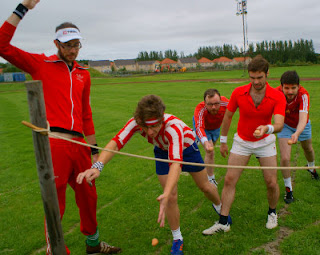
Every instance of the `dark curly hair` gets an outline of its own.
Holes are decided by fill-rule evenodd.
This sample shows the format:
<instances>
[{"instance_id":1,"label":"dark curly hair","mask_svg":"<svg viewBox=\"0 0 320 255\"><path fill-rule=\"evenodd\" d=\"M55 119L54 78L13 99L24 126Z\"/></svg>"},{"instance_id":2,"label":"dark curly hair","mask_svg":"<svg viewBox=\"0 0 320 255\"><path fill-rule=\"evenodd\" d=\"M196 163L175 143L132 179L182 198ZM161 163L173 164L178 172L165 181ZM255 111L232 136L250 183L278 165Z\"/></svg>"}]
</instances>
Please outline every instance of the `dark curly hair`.
<instances>
[{"instance_id":1,"label":"dark curly hair","mask_svg":"<svg viewBox=\"0 0 320 255\"><path fill-rule=\"evenodd\" d=\"M158 119L160 121L162 120L166 106L165 105L160 97L156 95L146 95L139 101L136 110L134 114L134 119L136 120L137 124L144 127L146 126L145 121L149 119L154 118Z\"/></svg>"}]
</instances>

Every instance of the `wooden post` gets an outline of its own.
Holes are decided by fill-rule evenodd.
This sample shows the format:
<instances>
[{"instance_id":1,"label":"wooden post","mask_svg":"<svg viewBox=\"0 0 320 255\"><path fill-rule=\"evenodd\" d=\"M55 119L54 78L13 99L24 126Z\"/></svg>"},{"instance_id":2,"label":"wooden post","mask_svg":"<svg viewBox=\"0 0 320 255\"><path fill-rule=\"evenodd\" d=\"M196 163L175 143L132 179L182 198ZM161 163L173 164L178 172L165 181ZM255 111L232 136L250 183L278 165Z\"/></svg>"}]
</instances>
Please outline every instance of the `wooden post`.
<instances>
[{"instance_id":1,"label":"wooden post","mask_svg":"<svg viewBox=\"0 0 320 255\"><path fill-rule=\"evenodd\" d=\"M37 132L33 132L33 138L36 161L39 180L44 209L46 217L47 228L49 235L51 250L54 255L67 255L66 251L60 217L59 207L55 183L55 178L53 170L49 140L48 135L43 135ZM40 81L30 81L25 83L26 85L29 106L30 118L31 123L42 128L47 128L47 122L44 99L43 95L42 82Z\"/></svg>"}]
</instances>

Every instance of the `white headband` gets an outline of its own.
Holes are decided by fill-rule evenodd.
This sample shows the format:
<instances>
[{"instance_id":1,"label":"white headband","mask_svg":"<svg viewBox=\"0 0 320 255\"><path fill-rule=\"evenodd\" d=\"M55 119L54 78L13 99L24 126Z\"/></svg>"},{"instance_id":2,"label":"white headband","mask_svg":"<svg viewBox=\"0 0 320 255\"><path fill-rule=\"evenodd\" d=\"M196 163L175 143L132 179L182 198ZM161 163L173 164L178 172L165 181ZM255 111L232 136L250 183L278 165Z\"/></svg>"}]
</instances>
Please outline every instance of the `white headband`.
<instances>
[{"instance_id":1,"label":"white headband","mask_svg":"<svg viewBox=\"0 0 320 255\"><path fill-rule=\"evenodd\" d=\"M78 39L82 39L81 35L79 30L75 28L63 28L65 29L61 29L56 32L56 40L60 40L59 41L64 43L69 41L71 40Z\"/></svg>"}]
</instances>

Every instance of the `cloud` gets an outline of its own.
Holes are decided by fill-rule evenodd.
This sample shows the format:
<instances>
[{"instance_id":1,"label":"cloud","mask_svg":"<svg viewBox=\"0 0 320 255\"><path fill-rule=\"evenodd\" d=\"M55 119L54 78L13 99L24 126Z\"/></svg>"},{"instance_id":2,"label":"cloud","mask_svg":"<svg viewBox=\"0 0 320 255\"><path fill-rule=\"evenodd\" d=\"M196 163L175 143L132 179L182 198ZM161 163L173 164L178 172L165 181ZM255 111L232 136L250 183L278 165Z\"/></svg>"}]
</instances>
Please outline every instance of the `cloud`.
<instances>
[{"instance_id":1,"label":"cloud","mask_svg":"<svg viewBox=\"0 0 320 255\"><path fill-rule=\"evenodd\" d=\"M52 1L42 0L34 10L30 10L19 26L12 42L16 46L28 51L49 54L55 53L55 47L52 42L56 25L66 21L70 21L78 25L85 39L78 59L107 59L136 58L140 51L163 51L167 49L173 49L186 54L195 53L200 46L220 46L225 43L240 47L243 45L242 22L241 16L236 16L236 1L206 0L166 0L158 1L138 0L134 1L124 0L113 1L101 0L88 1L82 0L58 0ZM286 0L265 0L249 1L247 18L249 43L274 40L291 40L295 41L301 38L313 41L316 52L320 52L320 37L319 33L320 21L317 17L320 12L320 6L317 0L292 1ZM3 23L20 1L2 0L0 13Z\"/></svg>"}]
</instances>

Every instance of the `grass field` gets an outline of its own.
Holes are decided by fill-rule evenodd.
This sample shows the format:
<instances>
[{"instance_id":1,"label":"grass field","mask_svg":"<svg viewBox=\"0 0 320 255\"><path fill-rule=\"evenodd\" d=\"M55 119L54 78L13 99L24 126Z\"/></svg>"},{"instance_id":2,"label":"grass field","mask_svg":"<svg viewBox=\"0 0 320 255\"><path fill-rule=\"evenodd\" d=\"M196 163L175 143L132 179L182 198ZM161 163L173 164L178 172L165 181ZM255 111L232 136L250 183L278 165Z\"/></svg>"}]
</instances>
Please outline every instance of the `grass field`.
<instances>
[{"instance_id":1,"label":"grass field","mask_svg":"<svg viewBox=\"0 0 320 255\"><path fill-rule=\"evenodd\" d=\"M181 175L179 182L179 203L181 215L181 228L185 243L184 252L190 255L219 254L320 254L320 182L313 181L306 171L297 170L293 173L296 202L288 206L283 202L284 188L280 172L278 178L281 193L277 209L279 216L279 227L268 231L265 226L268 207L264 182L260 170L246 170L238 183L236 197L231 210L233 221L231 232L207 237L201 235L202 230L212 225L218 219L209 202L196 187L190 176ZM44 215L35 162L31 130L21 125L21 120L30 120L24 84L0 84L0 91L0 223L0 255L45 254L43 248L45 244L43 225ZM101 238L111 244L122 247L124 254L168 254L171 246L172 236L167 224L163 229L157 225L158 207L157 197L162 191L156 176L153 161L138 159L117 155L106 167L96 183L98 195L98 219ZM166 112L174 114L191 126L194 108L202 99L203 92L208 88L216 88L224 95L229 97L235 87L249 83L241 70L224 72L185 73L150 76L92 79L92 87L91 100L98 144L103 147L117 132L132 115L139 99L146 94L156 94L162 97L167 107ZM319 91L320 65L307 67L270 68L270 84L276 87L283 71L296 69L302 79L301 84L309 91L311 99L310 117L313 129L313 144L316 155L316 165L319 161L320 131L320 95ZM78 255L85 254L84 237L79 230L79 218L72 189L67 189L67 209L62 223L65 236L65 241L73 254ZM152 146L138 135L133 137L123 151L140 155L153 156ZM300 145L294 145L292 152L292 164L302 166L306 163ZM223 187L225 169L220 168L216 171L220 194ZM238 114L235 114L229 134L229 149L232 143L232 135L236 129ZM219 152L219 148L215 148L216 156L216 164L227 164L227 159L222 158ZM155 237L159 239L159 245L152 248L150 240ZM257 165L257 160L252 158L249 165ZM243 81L231 82L226 79L243 79ZM186 80L177 82L168 82L172 80ZM216 79L215 83L205 79ZM302 78L314 78L309 81Z\"/></svg>"}]
</instances>

